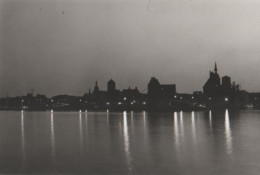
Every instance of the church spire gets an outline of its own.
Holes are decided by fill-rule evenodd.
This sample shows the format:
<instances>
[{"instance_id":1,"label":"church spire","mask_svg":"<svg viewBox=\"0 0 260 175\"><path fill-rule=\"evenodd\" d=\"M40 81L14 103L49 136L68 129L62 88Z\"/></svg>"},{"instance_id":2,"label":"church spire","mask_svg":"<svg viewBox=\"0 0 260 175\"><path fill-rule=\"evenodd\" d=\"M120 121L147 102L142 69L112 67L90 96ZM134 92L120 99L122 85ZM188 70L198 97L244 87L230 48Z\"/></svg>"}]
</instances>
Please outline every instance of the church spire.
<instances>
[{"instance_id":1,"label":"church spire","mask_svg":"<svg viewBox=\"0 0 260 175\"><path fill-rule=\"evenodd\" d=\"M217 64L215 60L215 65L214 72L217 73Z\"/></svg>"},{"instance_id":2,"label":"church spire","mask_svg":"<svg viewBox=\"0 0 260 175\"><path fill-rule=\"evenodd\" d=\"M96 81L94 89L94 92L98 92L99 90L98 84L97 81Z\"/></svg>"}]
</instances>

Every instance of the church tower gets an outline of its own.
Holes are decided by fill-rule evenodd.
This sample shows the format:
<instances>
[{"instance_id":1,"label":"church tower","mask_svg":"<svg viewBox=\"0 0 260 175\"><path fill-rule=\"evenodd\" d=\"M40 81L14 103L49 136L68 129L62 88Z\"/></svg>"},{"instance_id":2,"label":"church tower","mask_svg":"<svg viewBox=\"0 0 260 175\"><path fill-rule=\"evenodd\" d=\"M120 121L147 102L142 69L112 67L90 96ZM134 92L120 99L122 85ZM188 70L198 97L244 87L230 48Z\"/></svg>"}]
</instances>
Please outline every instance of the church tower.
<instances>
[{"instance_id":1,"label":"church tower","mask_svg":"<svg viewBox=\"0 0 260 175\"><path fill-rule=\"evenodd\" d=\"M220 90L221 87L219 74L217 72L217 64L215 61L214 70L215 71L210 71L210 76L209 78L203 87L203 90L204 94L205 94L212 97L213 96L215 96L219 94Z\"/></svg>"},{"instance_id":2,"label":"church tower","mask_svg":"<svg viewBox=\"0 0 260 175\"><path fill-rule=\"evenodd\" d=\"M108 81L107 86L107 90L108 92L112 92L116 90L116 86L115 81L111 79L111 80Z\"/></svg>"},{"instance_id":3,"label":"church tower","mask_svg":"<svg viewBox=\"0 0 260 175\"><path fill-rule=\"evenodd\" d=\"M98 92L99 90L98 84L97 81L96 81L94 89L94 92Z\"/></svg>"}]
</instances>

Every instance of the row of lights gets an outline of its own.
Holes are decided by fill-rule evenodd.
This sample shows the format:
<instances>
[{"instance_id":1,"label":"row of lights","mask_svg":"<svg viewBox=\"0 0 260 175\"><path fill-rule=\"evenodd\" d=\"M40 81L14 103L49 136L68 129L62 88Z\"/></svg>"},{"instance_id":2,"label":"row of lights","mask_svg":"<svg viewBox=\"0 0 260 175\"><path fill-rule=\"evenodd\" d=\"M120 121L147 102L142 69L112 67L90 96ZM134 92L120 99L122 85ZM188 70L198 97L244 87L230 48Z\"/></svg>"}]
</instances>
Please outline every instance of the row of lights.
<instances>
[{"instance_id":1,"label":"row of lights","mask_svg":"<svg viewBox=\"0 0 260 175\"><path fill-rule=\"evenodd\" d=\"M225 101L229 101L229 99L227 98L225 98ZM126 97L123 98L125 102L127 99ZM109 105L111 103L108 102L105 104ZM121 103L123 102L118 102L119 105L123 104ZM133 104L137 101L133 101L133 102L130 103ZM212 100L211 96L210 98L209 96L209 100ZM51 102L53 103L54 101L52 98ZM21 100L22 104L24 101L25 100ZM146 103L147 102L143 102L144 106ZM174 97L175 98L177 98L176 94ZM82 102L81 98L79 101ZM193 99L194 99L193 95L192 98ZM179 98L182 99L182 97ZM256 101L256 98L255 99ZM87 101L86 102L87 104Z\"/></svg>"},{"instance_id":2,"label":"row of lights","mask_svg":"<svg viewBox=\"0 0 260 175\"><path fill-rule=\"evenodd\" d=\"M227 98L224 99L226 102L230 100ZM211 96L210 98L209 96L209 100L212 100Z\"/></svg>"}]
</instances>

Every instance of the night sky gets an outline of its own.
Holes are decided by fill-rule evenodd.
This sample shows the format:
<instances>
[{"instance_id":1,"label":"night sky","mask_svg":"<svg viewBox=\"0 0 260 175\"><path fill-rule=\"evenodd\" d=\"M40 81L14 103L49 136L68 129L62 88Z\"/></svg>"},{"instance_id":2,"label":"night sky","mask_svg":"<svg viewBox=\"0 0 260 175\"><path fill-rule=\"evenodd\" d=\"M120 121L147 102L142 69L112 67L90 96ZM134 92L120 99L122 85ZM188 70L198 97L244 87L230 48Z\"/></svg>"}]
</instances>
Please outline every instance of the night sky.
<instances>
[{"instance_id":1,"label":"night sky","mask_svg":"<svg viewBox=\"0 0 260 175\"><path fill-rule=\"evenodd\" d=\"M0 96L8 96L25 95L33 86L37 93L45 94L48 96L61 94L82 95L95 85L94 84L97 79L101 89L106 89L106 83L111 78L115 80L119 89L137 86L141 90L145 89L152 75L157 77L162 84L175 83L177 87L177 92L185 92L190 93L194 91L201 90L209 75L209 70L213 70L214 62L217 61L220 76L228 75L244 89L250 91L260 91L260 83L259 79L260 71L260 1L252 0L149 0L134 0L0 0Z\"/></svg>"}]
</instances>

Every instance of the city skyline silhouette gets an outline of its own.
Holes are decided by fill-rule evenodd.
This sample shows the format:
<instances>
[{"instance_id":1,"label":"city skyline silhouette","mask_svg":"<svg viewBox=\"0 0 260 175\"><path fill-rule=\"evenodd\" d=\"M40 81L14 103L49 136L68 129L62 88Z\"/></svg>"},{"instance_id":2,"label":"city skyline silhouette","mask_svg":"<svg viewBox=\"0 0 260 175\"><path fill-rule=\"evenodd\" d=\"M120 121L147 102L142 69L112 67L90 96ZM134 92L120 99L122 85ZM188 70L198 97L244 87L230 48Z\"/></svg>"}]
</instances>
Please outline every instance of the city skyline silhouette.
<instances>
[{"instance_id":1,"label":"city skyline silhouette","mask_svg":"<svg viewBox=\"0 0 260 175\"><path fill-rule=\"evenodd\" d=\"M100 87L104 89L106 85L106 81L112 78L116 81L119 89L126 88L130 85L145 89L150 77L157 77L163 83L176 83L178 92L191 93L195 90L202 90L203 83L207 80L208 69L212 69L212 63L218 62L220 74L232 77L234 81L239 82L242 88L252 92L258 92L260 85L258 78L259 70L258 66L260 55L258 47L260 43L259 24L256 16L260 16L259 11L253 0L245 2L232 0L227 2L207 1L198 1L186 2L178 0L159 2L149 1L149 11L147 7L147 1L136 1L138 0L120 2L115 0L103 1L86 0L78 1L69 0L65 1L55 0L35 1L25 0L21 2L16 0L1 0L0 32L1 38L0 46L1 50L0 61L0 96L10 96L26 94L33 87L40 93L50 96L58 94L68 94L83 95L98 79Z\"/></svg>"}]
</instances>

